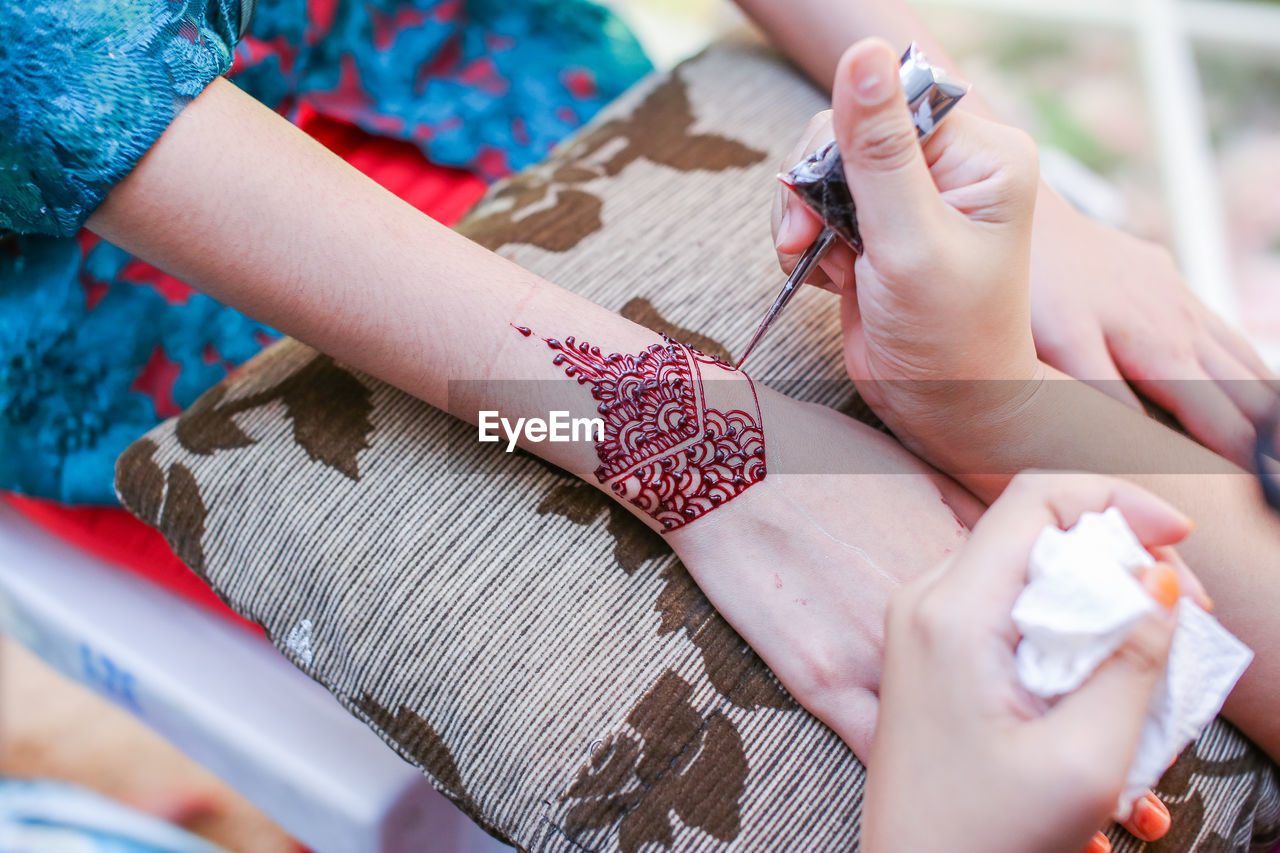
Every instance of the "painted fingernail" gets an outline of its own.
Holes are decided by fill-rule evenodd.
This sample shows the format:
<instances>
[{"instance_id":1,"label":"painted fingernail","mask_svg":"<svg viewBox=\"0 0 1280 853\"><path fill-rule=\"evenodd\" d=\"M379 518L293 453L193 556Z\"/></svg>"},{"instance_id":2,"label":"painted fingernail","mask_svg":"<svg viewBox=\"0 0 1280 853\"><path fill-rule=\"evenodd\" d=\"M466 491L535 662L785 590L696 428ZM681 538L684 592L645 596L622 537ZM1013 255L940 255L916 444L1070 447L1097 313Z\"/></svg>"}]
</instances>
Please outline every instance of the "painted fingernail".
<instances>
[{"instance_id":1,"label":"painted fingernail","mask_svg":"<svg viewBox=\"0 0 1280 853\"><path fill-rule=\"evenodd\" d=\"M1110 842L1105 835L1100 832L1094 835L1085 849L1084 853L1110 853L1112 847Z\"/></svg>"},{"instance_id":2,"label":"painted fingernail","mask_svg":"<svg viewBox=\"0 0 1280 853\"><path fill-rule=\"evenodd\" d=\"M1145 841L1155 841L1165 836L1171 827L1171 816L1167 808L1154 794L1148 793L1135 803L1133 816L1130 822L1134 827L1141 839Z\"/></svg>"},{"instance_id":3,"label":"painted fingernail","mask_svg":"<svg viewBox=\"0 0 1280 853\"><path fill-rule=\"evenodd\" d=\"M1166 563L1156 563L1146 569L1142 581L1145 589L1156 601L1166 608L1172 608L1177 602L1181 593L1180 584L1176 573L1172 566Z\"/></svg>"}]
</instances>

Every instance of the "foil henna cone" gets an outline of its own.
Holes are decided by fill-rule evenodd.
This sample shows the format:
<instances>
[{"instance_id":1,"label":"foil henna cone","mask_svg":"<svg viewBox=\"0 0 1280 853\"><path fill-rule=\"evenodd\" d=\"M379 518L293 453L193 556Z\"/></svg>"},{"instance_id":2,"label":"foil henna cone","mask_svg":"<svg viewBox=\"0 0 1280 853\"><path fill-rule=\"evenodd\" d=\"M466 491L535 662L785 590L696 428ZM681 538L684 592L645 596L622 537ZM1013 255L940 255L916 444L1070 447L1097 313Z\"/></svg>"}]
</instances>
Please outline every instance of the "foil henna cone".
<instances>
[{"instance_id":1,"label":"foil henna cone","mask_svg":"<svg viewBox=\"0 0 1280 853\"><path fill-rule=\"evenodd\" d=\"M765 444L760 410L751 378L738 374L750 387L751 410L719 410L707 401L705 380L728 378L737 371L723 362L664 336L664 343L652 345L639 353L609 353L576 338L542 339L555 354L551 361L569 377L589 387L605 426L595 447L600 466L593 472L600 483L671 531L707 514L764 479L766 473ZM524 336L525 327L516 328Z\"/></svg>"},{"instance_id":2,"label":"foil henna cone","mask_svg":"<svg viewBox=\"0 0 1280 853\"><path fill-rule=\"evenodd\" d=\"M736 364L740 369L779 314L783 311L813 267L817 265L838 237L848 243L856 254L862 254L863 244L857 223L856 206L846 179L839 150L834 140L779 177L825 223L822 231L802 255ZM900 79L919 138L923 139L933 131L968 90L968 85L951 78L931 65L913 42L901 58Z\"/></svg>"},{"instance_id":3,"label":"foil henna cone","mask_svg":"<svg viewBox=\"0 0 1280 853\"><path fill-rule=\"evenodd\" d=\"M846 180L840 153L833 140L779 178L859 255L863 250L863 243L858 229L855 204ZM935 130L968 89L968 85L950 77L943 71L931 65L923 53L912 42L901 59L900 78L918 136L922 140Z\"/></svg>"}]
</instances>

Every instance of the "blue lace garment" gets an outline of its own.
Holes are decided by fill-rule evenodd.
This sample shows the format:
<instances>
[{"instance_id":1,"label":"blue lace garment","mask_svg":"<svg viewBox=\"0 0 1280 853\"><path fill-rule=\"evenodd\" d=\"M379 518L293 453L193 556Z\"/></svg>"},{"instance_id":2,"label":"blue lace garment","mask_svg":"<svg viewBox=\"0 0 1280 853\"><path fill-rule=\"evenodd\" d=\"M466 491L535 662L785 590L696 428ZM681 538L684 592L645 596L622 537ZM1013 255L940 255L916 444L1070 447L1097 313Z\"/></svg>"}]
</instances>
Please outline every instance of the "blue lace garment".
<instances>
[{"instance_id":1,"label":"blue lace garment","mask_svg":"<svg viewBox=\"0 0 1280 853\"><path fill-rule=\"evenodd\" d=\"M437 164L466 168L490 180L532 163L650 68L636 41L613 15L586 0L259 0L255 14L242 20L242 0L0 0L0 450L0 487L71 502L112 503L113 461L131 440L184 406L275 337L273 330L180 286L122 250L80 230L85 220L190 100L228 68L236 85L292 118L305 108L385 136L412 141Z\"/></svg>"}]
</instances>

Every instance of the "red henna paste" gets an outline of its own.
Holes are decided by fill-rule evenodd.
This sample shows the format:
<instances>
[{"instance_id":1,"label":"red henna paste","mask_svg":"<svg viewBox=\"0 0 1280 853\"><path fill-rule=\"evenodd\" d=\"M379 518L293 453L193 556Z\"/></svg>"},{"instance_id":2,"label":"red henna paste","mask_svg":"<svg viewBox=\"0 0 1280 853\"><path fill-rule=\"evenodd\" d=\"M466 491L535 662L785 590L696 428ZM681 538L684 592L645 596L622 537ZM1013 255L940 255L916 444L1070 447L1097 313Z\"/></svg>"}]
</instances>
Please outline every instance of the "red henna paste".
<instances>
[{"instance_id":1,"label":"red henna paste","mask_svg":"<svg viewBox=\"0 0 1280 853\"><path fill-rule=\"evenodd\" d=\"M543 339L556 354L552 361L580 384L589 384L605 425L602 439L595 443L600 466L594 471L598 481L660 523L668 531L689 523L737 496L766 475L765 450L758 399L754 411L721 411L706 405L703 381L718 372L739 373L733 367L670 339L636 354L602 353L600 348L570 337L563 340ZM740 374L749 384L755 400L754 383L744 374Z\"/></svg>"}]
</instances>

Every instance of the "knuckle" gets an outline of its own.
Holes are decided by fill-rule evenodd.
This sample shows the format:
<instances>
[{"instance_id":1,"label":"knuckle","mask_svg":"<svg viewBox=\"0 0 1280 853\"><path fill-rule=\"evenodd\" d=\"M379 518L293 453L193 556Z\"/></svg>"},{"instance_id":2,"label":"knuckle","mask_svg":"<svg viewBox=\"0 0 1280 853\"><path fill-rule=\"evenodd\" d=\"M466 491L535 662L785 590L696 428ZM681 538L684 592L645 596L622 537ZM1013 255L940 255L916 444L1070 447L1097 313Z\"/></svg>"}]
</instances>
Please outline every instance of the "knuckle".
<instances>
[{"instance_id":1,"label":"knuckle","mask_svg":"<svg viewBox=\"0 0 1280 853\"><path fill-rule=\"evenodd\" d=\"M1038 181L1039 175L1039 155L1038 146L1030 134L1019 128L1009 128L1009 146L1014 160L1020 168L1023 175L1028 178Z\"/></svg>"},{"instance_id":2,"label":"knuckle","mask_svg":"<svg viewBox=\"0 0 1280 853\"><path fill-rule=\"evenodd\" d=\"M1038 186L1040 177L1038 148L1031 136L1019 128L1002 126L996 143L1004 150L1005 160L999 181L999 189L1011 197L1028 199Z\"/></svg>"},{"instance_id":3,"label":"knuckle","mask_svg":"<svg viewBox=\"0 0 1280 853\"><path fill-rule=\"evenodd\" d=\"M1171 251L1167 246L1157 243L1148 243L1151 258L1150 262L1156 267L1164 269L1175 269L1177 264L1175 259Z\"/></svg>"},{"instance_id":4,"label":"knuckle","mask_svg":"<svg viewBox=\"0 0 1280 853\"><path fill-rule=\"evenodd\" d=\"M1038 499L1047 495L1045 472L1037 469L1025 469L1017 473L1011 480L1004 493L1017 500L1030 499Z\"/></svg>"},{"instance_id":5,"label":"knuckle","mask_svg":"<svg viewBox=\"0 0 1280 853\"><path fill-rule=\"evenodd\" d=\"M895 116L891 118L882 118L866 122L858 129L855 139L855 146L858 157L867 164L884 171L891 171L905 167L915 155L916 140L914 134L907 125Z\"/></svg>"},{"instance_id":6,"label":"knuckle","mask_svg":"<svg viewBox=\"0 0 1280 853\"><path fill-rule=\"evenodd\" d=\"M935 588L917 596L910 612L910 629L915 636L931 645L939 644L954 638L957 632L958 623L954 608L944 595Z\"/></svg>"},{"instance_id":7,"label":"knuckle","mask_svg":"<svg viewBox=\"0 0 1280 853\"><path fill-rule=\"evenodd\" d=\"M1163 244L1151 242L1144 243L1147 256L1145 260L1146 272L1155 280L1162 283L1174 282L1181 283L1181 275L1177 260L1171 250Z\"/></svg>"}]
</instances>

